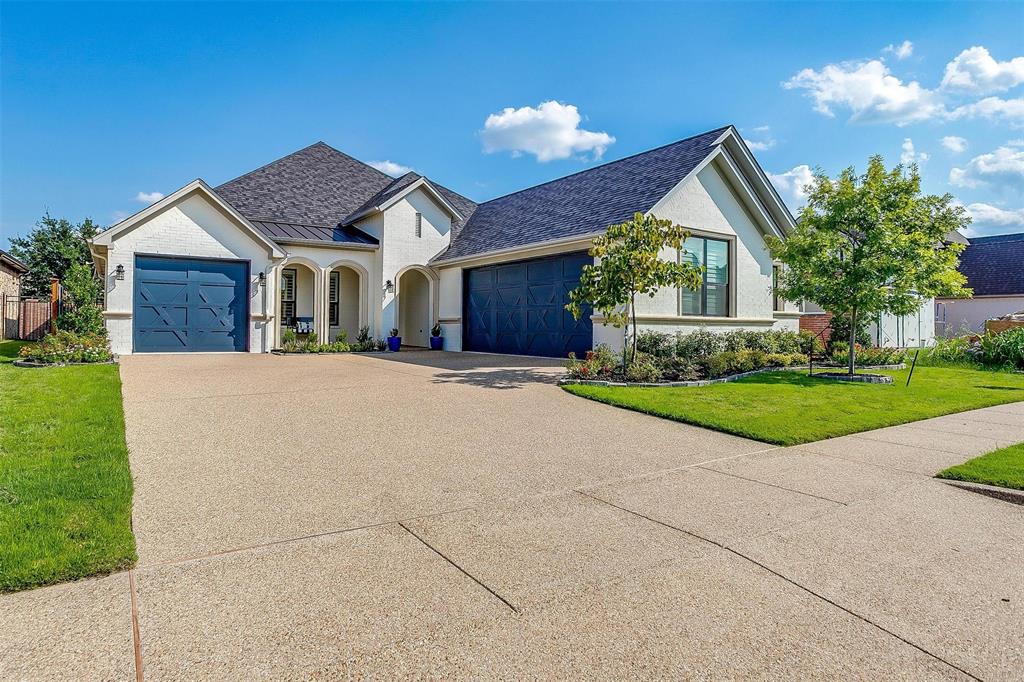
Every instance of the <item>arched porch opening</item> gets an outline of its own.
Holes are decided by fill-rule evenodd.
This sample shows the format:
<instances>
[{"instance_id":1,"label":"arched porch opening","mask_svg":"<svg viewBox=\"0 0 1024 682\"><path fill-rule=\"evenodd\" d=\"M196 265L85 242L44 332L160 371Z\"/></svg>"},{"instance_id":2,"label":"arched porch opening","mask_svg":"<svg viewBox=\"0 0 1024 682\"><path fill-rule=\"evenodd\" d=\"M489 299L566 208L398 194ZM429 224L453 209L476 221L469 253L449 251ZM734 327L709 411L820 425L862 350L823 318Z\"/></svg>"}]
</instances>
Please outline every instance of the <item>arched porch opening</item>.
<instances>
[{"instance_id":1,"label":"arched porch opening","mask_svg":"<svg viewBox=\"0 0 1024 682\"><path fill-rule=\"evenodd\" d=\"M429 345L429 332L432 324L433 296L433 283L426 273L418 268L409 268L399 275L396 295L398 302L398 328L403 340L403 345L425 347Z\"/></svg>"},{"instance_id":2,"label":"arched porch opening","mask_svg":"<svg viewBox=\"0 0 1024 682\"><path fill-rule=\"evenodd\" d=\"M368 275L362 267L350 261L340 261L331 265L327 270L327 315L329 340L334 341L343 336L350 343L356 339L360 327L369 324L367 313L367 297Z\"/></svg>"},{"instance_id":3,"label":"arched porch opening","mask_svg":"<svg viewBox=\"0 0 1024 682\"><path fill-rule=\"evenodd\" d=\"M277 346L282 344L284 332L289 329L295 330L300 340L315 331L319 333L320 326L319 303L321 299L317 292L321 290L320 277L320 268L313 263L295 259L286 261L279 267L277 301Z\"/></svg>"}]
</instances>

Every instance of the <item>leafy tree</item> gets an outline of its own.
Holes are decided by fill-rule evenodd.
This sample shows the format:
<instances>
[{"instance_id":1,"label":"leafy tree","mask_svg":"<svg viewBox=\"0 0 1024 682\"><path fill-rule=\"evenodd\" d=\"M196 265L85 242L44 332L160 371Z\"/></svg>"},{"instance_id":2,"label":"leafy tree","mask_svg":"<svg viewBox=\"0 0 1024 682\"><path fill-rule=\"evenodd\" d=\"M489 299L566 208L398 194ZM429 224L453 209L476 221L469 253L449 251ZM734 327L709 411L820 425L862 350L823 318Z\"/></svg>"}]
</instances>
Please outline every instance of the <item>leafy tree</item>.
<instances>
[{"instance_id":1,"label":"leafy tree","mask_svg":"<svg viewBox=\"0 0 1024 682\"><path fill-rule=\"evenodd\" d=\"M633 329L630 362L636 359L637 330L636 315L636 299L639 294L653 296L659 287L698 289L702 282L701 269L690 264L665 260L659 257L662 250L668 248L679 250L690 235L688 231L668 220L636 212L633 218L620 224L609 226L605 234L595 238L590 254L599 260L596 264L583 267L578 287L569 293L570 302L565 306L578 320L588 304L603 314L607 322L618 328L625 326L631 321Z\"/></svg>"},{"instance_id":2,"label":"leafy tree","mask_svg":"<svg viewBox=\"0 0 1024 682\"><path fill-rule=\"evenodd\" d=\"M46 214L26 236L10 238L10 252L30 269L22 278L23 290L27 296L45 297L49 294L51 276L63 280L72 264L89 264L91 260L86 240L96 235L101 229L89 217L76 225L65 219L59 219Z\"/></svg>"},{"instance_id":3,"label":"leafy tree","mask_svg":"<svg viewBox=\"0 0 1024 682\"><path fill-rule=\"evenodd\" d=\"M79 263L75 263L70 266L62 281L64 298L64 308L56 323L59 329L80 334L106 334L99 303L102 292L102 282L95 275L91 266Z\"/></svg>"},{"instance_id":4,"label":"leafy tree","mask_svg":"<svg viewBox=\"0 0 1024 682\"><path fill-rule=\"evenodd\" d=\"M916 165L886 170L881 156L872 156L866 173L858 177L852 167L842 171L834 181L818 170L809 189L808 201L793 232L784 240L772 237L767 239L772 255L787 265L780 279L779 292L788 300L811 300L837 316L848 317L851 350L848 360L848 373L854 373L856 332L861 316L888 313L902 315L915 311L923 298L936 296L965 297L972 292L964 287L967 279L957 271L958 257L964 246L957 244L944 245L945 235L971 223L962 206L953 204L951 195L920 195L920 177Z\"/></svg>"}]
</instances>

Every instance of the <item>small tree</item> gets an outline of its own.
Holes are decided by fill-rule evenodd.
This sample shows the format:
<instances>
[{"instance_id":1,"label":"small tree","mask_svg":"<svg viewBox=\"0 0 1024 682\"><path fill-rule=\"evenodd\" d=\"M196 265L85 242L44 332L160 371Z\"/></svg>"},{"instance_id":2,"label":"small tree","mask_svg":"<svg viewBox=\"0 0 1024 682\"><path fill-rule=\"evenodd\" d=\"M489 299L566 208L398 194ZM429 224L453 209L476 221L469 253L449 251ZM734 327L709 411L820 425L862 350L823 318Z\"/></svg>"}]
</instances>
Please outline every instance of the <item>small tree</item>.
<instances>
[{"instance_id":1,"label":"small tree","mask_svg":"<svg viewBox=\"0 0 1024 682\"><path fill-rule=\"evenodd\" d=\"M651 296L661 287L699 288L703 280L700 269L688 263L670 261L659 258L661 251L667 248L680 250L691 233L670 221L636 212L633 218L623 223L609 226L605 234L595 238L590 254L599 260L596 264L583 266L578 287L569 293L570 302L566 306L576 319L580 318L588 304L603 314L607 322L618 328L625 326L632 322L633 331L630 362L635 361L637 333L636 312L636 297L645 294Z\"/></svg>"},{"instance_id":2,"label":"small tree","mask_svg":"<svg viewBox=\"0 0 1024 682\"><path fill-rule=\"evenodd\" d=\"M105 334L105 329L101 311L98 304L102 293L102 282L95 276L91 266L75 262L68 270L63 281L64 307L57 321L58 329L79 334Z\"/></svg>"},{"instance_id":3,"label":"small tree","mask_svg":"<svg viewBox=\"0 0 1024 682\"><path fill-rule=\"evenodd\" d=\"M65 280L69 269L74 263L89 264L91 260L86 241L99 233L100 229L89 217L77 225L65 219L59 219L46 214L26 236L9 238L10 252L30 269L22 279L23 290L27 296L48 296L50 291L50 277Z\"/></svg>"},{"instance_id":4,"label":"small tree","mask_svg":"<svg viewBox=\"0 0 1024 682\"><path fill-rule=\"evenodd\" d=\"M848 372L854 374L856 331L861 316L883 313L908 314L918 308L921 298L970 296L970 290L964 288L967 279L957 271L958 257L964 246L957 244L944 245L946 235L971 223L962 206L952 204L952 195L920 195L920 178L916 164L906 169L900 164L888 172L880 156L872 156L866 173L858 177L852 167L843 171L834 181L819 171L808 189L808 201L793 232L784 241L770 236L767 241L773 256L787 265L779 281L779 293L788 300L811 300L837 316L846 316L850 323Z\"/></svg>"}]
</instances>

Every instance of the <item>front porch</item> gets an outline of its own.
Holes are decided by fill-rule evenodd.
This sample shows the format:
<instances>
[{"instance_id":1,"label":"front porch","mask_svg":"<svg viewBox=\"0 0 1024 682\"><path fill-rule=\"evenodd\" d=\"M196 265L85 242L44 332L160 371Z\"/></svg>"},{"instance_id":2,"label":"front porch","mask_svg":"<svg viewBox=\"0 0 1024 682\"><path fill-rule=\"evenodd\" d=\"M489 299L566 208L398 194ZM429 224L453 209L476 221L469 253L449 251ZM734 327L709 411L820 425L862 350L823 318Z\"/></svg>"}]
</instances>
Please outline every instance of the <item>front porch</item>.
<instances>
[{"instance_id":1,"label":"front porch","mask_svg":"<svg viewBox=\"0 0 1024 682\"><path fill-rule=\"evenodd\" d=\"M362 326L369 324L369 274L357 263L336 263L324 268L309 260L296 258L287 260L277 268L277 318L275 346L279 347L286 330L294 330L301 339L314 332L321 341L354 340Z\"/></svg>"}]
</instances>

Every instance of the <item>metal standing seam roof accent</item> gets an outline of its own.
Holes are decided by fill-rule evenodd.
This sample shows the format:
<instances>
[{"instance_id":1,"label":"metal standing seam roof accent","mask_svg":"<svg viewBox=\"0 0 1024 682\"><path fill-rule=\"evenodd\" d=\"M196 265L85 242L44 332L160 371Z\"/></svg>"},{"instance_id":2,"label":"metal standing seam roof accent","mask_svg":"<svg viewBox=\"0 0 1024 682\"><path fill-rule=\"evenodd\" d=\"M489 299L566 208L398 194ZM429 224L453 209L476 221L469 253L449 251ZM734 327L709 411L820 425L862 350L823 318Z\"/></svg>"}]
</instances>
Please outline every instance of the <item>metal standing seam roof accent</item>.
<instances>
[{"instance_id":1,"label":"metal standing seam roof accent","mask_svg":"<svg viewBox=\"0 0 1024 682\"><path fill-rule=\"evenodd\" d=\"M1024 233L984 237L971 237L968 245L960 255L960 272L966 276L975 296L1024 295Z\"/></svg>"},{"instance_id":2,"label":"metal standing seam roof accent","mask_svg":"<svg viewBox=\"0 0 1024 682\"><path fill-rule=\"evenodd\" d=\"M731 126L725 126L701 134L479 204L458 235L454 235L450 247L433 261L438 262L504 249L601 232L609 225L624 221L636 212L647 212L718 147L714 143Z\"/></svg>"},{"instance_id":3,"label":"metal standing seam roof accent","mask_svg":"<svg viewBox=\"0 0 1024 682\"><path fill-rule=\"evenodd\" d=\"M265 235L274 241L285 240L323 241L337 243L347 243L363 245L379 245L379 240L353 226L334 226L308 225L265 220L250 219L251 223Z\"/></svg>"}]
</instances>

